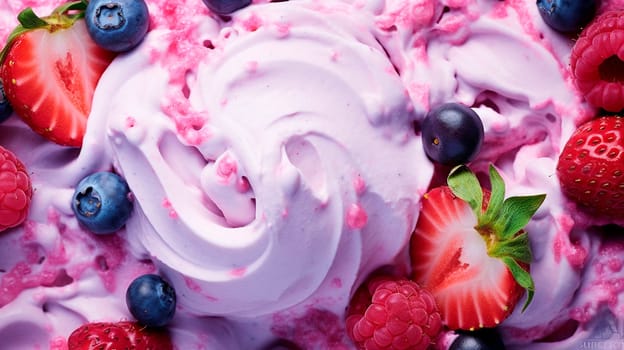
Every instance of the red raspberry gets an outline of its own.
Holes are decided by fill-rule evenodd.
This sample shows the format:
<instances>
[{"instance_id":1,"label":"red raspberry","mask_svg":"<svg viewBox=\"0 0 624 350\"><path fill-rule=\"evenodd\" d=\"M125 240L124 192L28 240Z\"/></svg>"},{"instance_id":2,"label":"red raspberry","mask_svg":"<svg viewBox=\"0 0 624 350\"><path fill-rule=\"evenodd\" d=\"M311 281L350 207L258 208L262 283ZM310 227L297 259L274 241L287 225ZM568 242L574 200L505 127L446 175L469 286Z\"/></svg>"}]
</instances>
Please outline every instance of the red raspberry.
<instances>
[{"instance_id":1,"label":"red raspberry","mask_svg":"<svg viewBox=\"0 0 624 350\"><path fill-rule=\"evenodd\" d=\"M346 325L348 334L360 349L370 350L383 349L408 349L412 350L427 349L440 332L442 327L441 317L433 297L427 290L421 288L411 280L386 277L377 277L372 279L357 290L352 300L347 313Z\"/></svg>"},{"instance_id":2,"label":"red raspberry","mask_svg":"<svg viewBox=\"0 0 624 350\"><path fill-rule=\"evenodd\" d=\"M573 47L570 60L572 74L575 78L577 86L591 105L613 112L617 112L624 109L624 75L623 71L624 63L624 10L613 10L604 13L596 18L581 34Z\"/></svg>"},{"instance_id":3,"label":"red raspberry","mask_svg":"<svg viewBox=\"0 0 624 350\"><path fill-rule=\"evenodd\" d=\"M0 231L4 231L8 228L14 227L22 223L25 219L27 215L32 195L32 187L30 179L25 167L21 161L10 151L0 146Z\"/></svg>"}]
</instances>

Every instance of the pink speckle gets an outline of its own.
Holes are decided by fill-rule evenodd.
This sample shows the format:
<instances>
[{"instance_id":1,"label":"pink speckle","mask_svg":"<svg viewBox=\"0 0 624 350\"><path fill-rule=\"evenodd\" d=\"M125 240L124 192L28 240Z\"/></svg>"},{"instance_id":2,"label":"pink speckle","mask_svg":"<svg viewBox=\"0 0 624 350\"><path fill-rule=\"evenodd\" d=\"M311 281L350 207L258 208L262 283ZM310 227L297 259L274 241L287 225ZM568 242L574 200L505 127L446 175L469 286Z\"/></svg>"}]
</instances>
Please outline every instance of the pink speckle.
<instances>
[{"instance_id":1,"label":"pink speckle","mask_svg":"<svg viewBox=\"0 0 624 350\"><path fill-rule=\"evenodd\" d=\"M553 246L553 250L554 257L556 262L560 262L562 256L565 255L565 250L569 242L569 234L574 224L573 219L568 215L560 215L556 220L558 231L557 231Z\"/></svg>"},{"instance_id":2,"label":"pink speckle","mask_svg":"<svg viewBox=\"0 0 624 350\"><path fill-rule=\"evenodd\" d=\"M376 21L376 25L381 29L389 31L392 30L398 26L401 27L413 29L419 29L428 26L433 22L434 14L434 2L427 0L418 0L414 1L402 1L386 2L386 8L383 14L377 17Z\"/></svg>"},{"instance_id":3,"label":"pink speckle","mask_svg":"<svg viewBox=\"0 0 624 350\"><path fill-rule=\"evenodd\" d=\"M352 229L361 229L367 224L368 216L365 210L358 204L352 204L349 208L346 215L346 221L348 226Z\"/></svg>"},{"instance_id":4,"label":"pink speckle","mask_svg":"<svg viewBox=\"0 0 624 350\"><path fill-rule=\"evenodd\" d=\"M250 16L243 20L241 22L242 27L246 30L250 32L254 32L262 26L262 20L257 14L253 13Z\"/></svg>"},{"instance_id":5,"label":"pink speckle","mask_svg":"<svg viewBox=\"0 0 624 350\"><path fill-rule=\"evenodd\" d=\"M342 288L343 284L341 279L336 277L331 280L331 286L337 288Z\"/></svg>"},{"instance_id":6,"label":"pink speckle","mask_svg":"<svg viewBox=\"0 0 624 350\"><path fill-rule=\"evenodd\" d=\"M162 202L162 206L168 211L168 216L173 219L177 219L178 217L177 211L174 209L172 204L168 198L164 198Z\"/></svg>"},{"instance_id":7,"label":"pink speckle","mask_svg":"<svg viewBox=\"0 0 624 350\"><path fill-rule=\"evenodd\" d=\"M290 33L291 24L289 23L275 23L275 25L277 32L278 36L281 38L287 37Z\"/></svg>"},{"instance_id":8,"label":"pink speckle","mask_svg":"<svg viewBox=\"0 0 624 350\"><path fill-rule=\"evenodd\" d=\"M190 278L185 276L184 279L185 285L192 291L198 293L202 292L202 290L200 286L194 280Z\"/></svg>"},{"instance_id":9,"label":"pink speckle","mask_svg":"<svg viewBox=\"0 0 624 350\"><path fill-rule=\"evenodd\" d=\"M253 60L255 61L251 61L247 62L246 67L247 72L251 74L255 73L257 72L259 63L258 62L258 61Z\"/></svg>"},{"instance_id":10,"label":"pink speckle","mask_svg":"<svg viewBox=\"0 0 624 350\"><path fill-rule=\"evenodd\" d=\"M246 176L243 176L239 178L236 184L236 188L240 193L244 193L250 190L251 188L249 181Z\"/></svg>"},{"instance_id":11,"label":"pink speckle","mask_svg":"<svg viewBox=\"0 0 624 350\"><path fill-rule=\"evenodd\" d=\"M219 300L216 297L203 293L201 286L194 280L188 277L184 276L184 281L186 286L192 291L202 296L208 300L212 302L215 302Z\"/></svg>"},{"instance_id":12,"label":"pink speckle","mask_svg":"<svg viewBox=\"0 0 624 350\"><path fill-rule=\"evenodd\" d=\"M576 268L581 269L585 263L588 253L586 249L578 243L572 242L568 247L566 252L566 256L571 265Z\"/></svg>"},{"instance_id":13,"label":"pink speckle","mask_svg":"<svg viewBox=\"0 0 624 350\"><path fill-rule=\"evenodd\" d=\"M199 145L211 137L211 135L208 129L204 127L209 120L207 113L194 111L190 105L188 100L183 97L181 92L178 94L172 93L169 99L164 102L161 109L175 122L177 132L189 145Z\"/></svg>"},{"instance_id":14,"label":"pink speckle","mask_svg":"<svg viewBox=\"0 0 624 350\"><path fill-rule=\"evenodd\" d=\"M235 268L230 271L230 275L233 277L243 277L246 272L246 267L237 267L239 268Z\"/></svg>"},{"instance_id":15,"label":"pink speckle","mask_svg":"<svg viewBox=\"0 0 624 350\"><path fill-rule=\"evenodd\" d=\"M358 173L353 180L353 187L356 193L356 194L360 195L363 194L366 188L366 184L362 177Z\"/></svg>"},{"instance_id":16,"label":"pink speckle","mask_svg":"<svg viewBox=\"0 0 624 350\"><path fill-rule=\"evenodd\" d=\"M424 108L429 109L429 89L428 85L424 84L420 84L413 82L408 85L408 91L411 99L419 104Z\"/></svg>"},{"instance_id":17,"label":"pink speckle","mask_svg":"<svg viewBox=\"0 0 624 350\"><path fill-rule=\"evenodd\" d=\"M238 166L236 160L229 156L230 155L226 155L218 161L216 172L218 177L223 184L229 183L230 178L236 174L238 170Z\"/></svg>"},{"instance_id":18,"label":"pink speckle","mask_svg":"<svg viewBox=\"0 0 624 350\"><path fill-rule=\"evenodd\" d=\"M607 265L612 272L618 272L622 269L623 263L620 259L613 257L614 258L610 258L607 262Z\"/></svg>"},{"instance_id":19,"label":"pink speckle","mask_svg":"<svg viewBox=\"0 0 624 350\"><path fill-rule=\"evenodd\" d=\"M136 124L136 119L130 116L129 115L126 119L126 128L131 129L129 128L133 128Z\"/></svg>"},{"instance_id":20,"label":"pink speckle","mask_svg":"<svg viewBox=\"0 0 624 350\"><path fill-rule=\"evenodd\" d=\"M351 342L347 337L342 320L335 314L326 310L322 310L314 308L310 308L305 314L297 316L285 313L278 313L274 314L271 330L278 338L286 339L298 344L304 344L311 349L321 349L346 350L352 348Z\"/></svg>"},{"instance_id":21,"label":"pink speckle","mask_svg":"<svg viewBox=\"0 0 624 350\"><path fill-rule=\"evenodd\" d=\"M57 337L53 339L52 339L49 344L49 349L52 350L67 350L68 348L67 342L65 338L61 337Z\"/></svg>"},{"instance_id":22,"label":"pink speckle","mask_svg":"<svg viewBox=\"0 0 624 350\"><path fill-rule=\"evenodd\" d=\"M29 285L27 281L33 281L32 278L28 278L32 271L28 265L24 263L18 263L10 270L3 274L0 280L0 307L7 304L13 300L25 289L35 286L36 285Z\"/></svg>"}]
</instances>

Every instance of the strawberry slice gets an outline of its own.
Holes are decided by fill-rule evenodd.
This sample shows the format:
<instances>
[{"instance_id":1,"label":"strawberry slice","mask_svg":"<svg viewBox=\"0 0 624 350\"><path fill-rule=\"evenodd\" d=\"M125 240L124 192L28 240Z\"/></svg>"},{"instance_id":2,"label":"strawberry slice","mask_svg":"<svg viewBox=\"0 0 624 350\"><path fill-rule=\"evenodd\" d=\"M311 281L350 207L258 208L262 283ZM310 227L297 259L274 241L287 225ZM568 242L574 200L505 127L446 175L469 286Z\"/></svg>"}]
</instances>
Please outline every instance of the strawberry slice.
<instances>
[{"instance_id":1,"label":"strawberry slice","mask_svg":"<svg viewBox=\"0 0 624 350\"><path fill-rule=\"evenodd\" d=\"M86 5L81 0L58 7L49 17L40 18L28 7L17 16L20 24L9 37L8 43L1 54L0 79L3 83L7 97L14 110L35 132L58 144L77 147L81 146L96 84L115 55L101 48L95 44L89 35L83 18Z\"/></svg>"},{"instance_id":2,"label":"strawberry slice","mask_svg":"<svg viewBox=\"0 0 624 350\"><path fill-rule=\"evenodd\" d=\"M448 180L448 185L434 188L424 196L420 216L411 239L410 251L413 270L413 280L432 293L440 310L443 321L449 328L470 330L498 325L511 313L524 291L528 292L526 307L532 299L534 288L528 269L531 258L527 233L523 229L544 199L546 195L504 198L504 183L494 167L489 168L493 191L483 190L476 177L463 165L452 170Z\"/></svg>"}]
</instances>

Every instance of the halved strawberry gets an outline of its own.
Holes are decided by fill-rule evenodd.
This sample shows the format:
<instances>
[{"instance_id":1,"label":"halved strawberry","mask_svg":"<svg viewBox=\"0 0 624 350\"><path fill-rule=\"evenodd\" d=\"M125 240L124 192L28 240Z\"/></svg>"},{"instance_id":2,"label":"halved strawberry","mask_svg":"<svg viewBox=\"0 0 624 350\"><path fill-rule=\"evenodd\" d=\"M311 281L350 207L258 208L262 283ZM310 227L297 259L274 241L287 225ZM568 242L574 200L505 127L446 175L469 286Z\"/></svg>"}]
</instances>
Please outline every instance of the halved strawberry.
<instances>
[{"instance_id":1,"label":"halved strawberry","mask_svg":"<svg viewBox=\"0 0 624 350\"><path fill-rule=\"evenodd\" d=\"M475 175L463 165L452 170L447 180L449 185L435 188L424 196L420 216L411 240L410 250L413 269L413 280L432 293L438 305L443 321L449 328L470 330L498 325L510 314L524 291L529 292L525 308L532 299L534 288L532 279L527 270L532 259L527 235L523 229L544 199L546 195L504 198L504 182L494 167L490 167L492 191L483 191Z\"/></svg>"},{"instance_id":2,"label":"halved strawberry","mask_svg":"<svg viewBox=\"0 0 624 350\"><path fill-rule=\"evenodd\" d=\"M115 55L97 46L90 37L83 19L86 2L76 1L66 4L54 10L49 17L40 18L28 7L17 16L20 24L9 37L8 42L1 54L0 79L3 83L7 97L15 112L36 132L58 144L77 147L81 146L95 88L102 74Z\"/></svg>"},{"instance_id":3,"label":"halved strawberry","mask_svg":"<svg viewBox=\"0 0 624 350\"><path fill-rule=\"evenodd\" d=\"M135 322L127 321L120 322L102 322L88 323L81 326L72 332L68 339L68 350L121 349L148 350L171 350L173 347L169 334L166 329L147 328Z\"/></svg>"}]
</instances>

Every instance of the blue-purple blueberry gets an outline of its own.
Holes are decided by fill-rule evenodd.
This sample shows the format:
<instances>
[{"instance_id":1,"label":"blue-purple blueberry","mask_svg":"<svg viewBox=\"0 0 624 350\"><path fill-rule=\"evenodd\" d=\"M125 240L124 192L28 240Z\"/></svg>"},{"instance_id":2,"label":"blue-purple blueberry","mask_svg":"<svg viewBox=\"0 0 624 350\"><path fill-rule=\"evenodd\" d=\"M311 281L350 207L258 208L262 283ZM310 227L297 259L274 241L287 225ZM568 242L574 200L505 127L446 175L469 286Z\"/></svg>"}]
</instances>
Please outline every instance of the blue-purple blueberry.
<instances>
[{"instance_id":1,"label":"blue-purple blueberry","mask_svg":"<svg viewBox=\"0 0 624 350\"><path fill-rule=\"evenodd\" d=\"M162 327L168 324L172 319L175 313L176 305L176 296L175 289L166 281L161 276L154 274L146 274L138 277L131 282L126 292L126 303L129 310L135 319L140 323L148 327Z\"/></svg>"},{"instance_id":2,"label":"blue-purple blueberry","mask_svg":"<svg viewBox=\"0 0 624 350\"><path fill-rule=\"evenodd\" d=\"M422 135L424 150L428 157L433 161L442 164L451 166L468 163L475 158L481 147L484 136L484 128L480 117L470 108L461 104L455 103L446 103L429 111L423 121L422 126Z\"/></svg>"},{"instance_id":3,"label":"blue-purple blueberry","mask_svg":"<svg viewBox=\"0 0 624 350\"><path fill-rule=\"evenodd\" d=\"M536 0L537 7L542 18L546 24L555 30L564 33L574 33L579 31L594 18L597 8L597 0Z\"/></svg>"},{"instance_id":4,"label":"blue-purple blueberry","mask_svg":"<svg viewBox=\"0 0 624 350\"><path fill-rule=\"evenodd\" d=\"M13 111L12 107L6 96L2 82L0 80L0 122L2 122L6 120L12 115Z\"/></svg>"},{"instance_id":5,"label":"blue-purple blueberry","mask_svg":"<svg viewBox=\"0 0 624 350\"><path fill-rule=\"evenodd\" d=\"M219 15L228 15L238 10L247 6L251 3L251 0L203 0L206 6L213 12Z\"/></svg>"},{"instance_id":6,"label":"blue-purple blueberry","mask_svg":"<svg viewBox=\"0 0 624 350\"><path fill-rule=\"evenodd\" d=\"M116 174L111 172L97 172L82 179L76 187L72 200L72 209L79 223L92 232L98 234L109 234L117 231L124 226L132 211L133 207L133 203L131 199L129 186L123 178Z\"/></svg>"},{"instance_id":7,"label":"blue-purple blueberry","mask_svg":"<svg viewBox=\"0 0 624 350\"><path fill-rule=\"evenodd\" d=\"M145 36L149 28L149 13L148 8L144 0L91 0L88 4L85 13L85 19L88 31L94 42L103 48L116 52L122 52L130 50L139 44Z\"/></svg>"},{"instance_id":8,"label":"blue-purple blueberry","mask_svg":"<svg viewBox=\"0 0 624 350\"><path fill-rule=\"evenodd\" d=\"M454 340L449 349L450 350L505 350L505 346L499 333L495 328L485 328L473 331L458 331L458 337Z\"/></svg>"}]
</instances>

